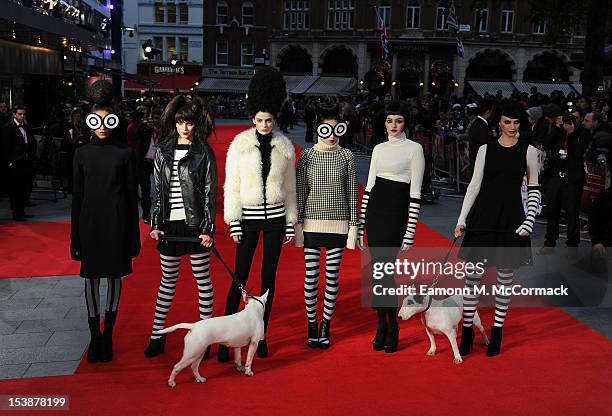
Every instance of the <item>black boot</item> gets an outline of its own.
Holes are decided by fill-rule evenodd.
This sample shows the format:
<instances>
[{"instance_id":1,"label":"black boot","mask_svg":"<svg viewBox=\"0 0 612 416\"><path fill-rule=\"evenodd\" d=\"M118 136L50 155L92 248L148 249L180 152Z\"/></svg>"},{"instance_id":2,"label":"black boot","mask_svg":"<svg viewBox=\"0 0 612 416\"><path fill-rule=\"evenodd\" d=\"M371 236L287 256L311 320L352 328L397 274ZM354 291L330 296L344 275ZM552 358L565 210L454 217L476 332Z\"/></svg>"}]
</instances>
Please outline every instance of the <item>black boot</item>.
<instances>
[{"instance_id":1,"label":"black boot","mask_svg":"<svg viewBox=\"0 0 612 416\"><path fill-rule=\"evenodd\" d=\"M384 344L387 334L388 330L388 326L386 318L386 314L383 308L377 308L378 324L376 334L372 342L374 351L380 351L384 349Z\"/></svg>"},{"instance_id":2,"label":"black boot","mask_svg":"<svg viewBox=\"0 0 612 416\"><path fill-rule=\"evenodd\" d=\"M94 363L99 361L100 349L101 338L100 325L100 318L101 317L97 316L92 318L90 316L88 319L88 323L91 335L90 342L87 354L87 359L89 363Z\"/></svg>"},{"instance_id":3,"label":"black boot","mask_svg":"<svg viewBox=\"0 0 612 416\"><path fill-rule=\"evenodd\" d=\"M317 323L316 321L308 321L308 329L307 342L307 346L311 348L317 348L319 345L319 336L318 332Z\"/></svg>"},{"instance_id":4,"label":"black boot","mask_svg":"<svg viewBox=\"0 0 612 416\"><path fill-rule=\"evenodd\" d=\"M472 350L474 337L474 331L472 326L466 327L468 326L463 325L462 328L460 345L459 346L459 352L461 356L465 356L470 354Z\"/></svg>"},{"instance_id":5,"label":"black boot","mask_svg":"<svg viewBox=\"0 0 612 416\"><path fill-rule=\"evenodd\" d=\"M491 329L491 335L489 344L487 348L486 355L489 357L491 357L499 355L501 351L502 333L502 327L493 326Z\"/></svg>"},{"instance_id":6,"label":"black boot","mask_svg":"<svg viewBox=\"0 0 612 416\"><path fill-rule=\"evenodd\" d=\"M323 319L320 326L319 339L319 347L323 349L325 349L329 348L331 343L330 328L330 321Z\"/></svg>"},{"instance_id":7,"label":"black boot","mask_svg":"<svg viewBox=\"0 0 612 416\"><path fill-rule=\"evenodd\" d=\"M154 357L164 352L165 346L166 336L164 333L160 338L150 339L150 342L148 346L144 351L144 355L148 358Z\"/></svg>"},{"instance_id":8,"label":"black boot","mask_svg":"<svg viewBox=\"0 0 612 416\"><path fill-rule=\"evenodd\" d=\"M384 348L386 353L392 353L396 352L398 348L399 332L399 327L396 323L395 325L390 325L387 334L384 344Z\"/></svg>"},{"instance_id":9,"label":"black boot","mask_svg":"<svg viewBox=\"0 0 612 416\"><path fill-rule=\"evenodd\" d=\"M229 349L227 346L223 345L219 345L217 353L217 360L220 362L227 362L229 359Z\"/></svg>"},{"instance_id":10,"label":"black boot","mask_svg":"<svg viewBox=\"0 0 612 416\"><path fill-rule=\"evenodd\" d=\"M266 358L268 355L268 348L267 343L265 339L259 341L257 348L257 356L260 358Z\"/></svg>"},{"instance_id":11,"label":"black boot","mask_svg":"<svg viewBox=\"0 0 612 416\"><path fill-rule=\"evenodd\" d=\"M104 329L103 333L100 354L100 362L107 362L112 361L113 357L112 344L112 334L116 319L117 315L117 311L107 311L105 314L104 325Z\"/></svg>"}]
</instances>

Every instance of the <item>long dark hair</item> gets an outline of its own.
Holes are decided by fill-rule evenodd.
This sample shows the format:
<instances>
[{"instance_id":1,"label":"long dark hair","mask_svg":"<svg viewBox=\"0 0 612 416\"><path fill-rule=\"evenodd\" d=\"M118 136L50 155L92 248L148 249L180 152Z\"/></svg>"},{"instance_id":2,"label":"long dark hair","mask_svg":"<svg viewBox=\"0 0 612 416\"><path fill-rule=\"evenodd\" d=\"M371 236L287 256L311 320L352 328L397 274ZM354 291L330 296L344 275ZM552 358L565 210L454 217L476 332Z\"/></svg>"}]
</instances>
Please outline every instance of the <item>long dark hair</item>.
<instances>
[{"instance_id":1,"label":"long dark hair","mask_svg":"<svg viewBox=\"0 0 612 416\"><path fill-rule=\"evenodd\" d=\"M184 95L179 95L170 101L162 113L160 121L161 127L161 136L163 141L170 140L174 140L178 138L178 133L176 130L176 123L184 121L195 124L193 138L193 142L205 142L208 138L211 132L214 132L214 119L208 108L207 103L200 97L195 97L189 102Z\"/></svg>"}]
</instances>

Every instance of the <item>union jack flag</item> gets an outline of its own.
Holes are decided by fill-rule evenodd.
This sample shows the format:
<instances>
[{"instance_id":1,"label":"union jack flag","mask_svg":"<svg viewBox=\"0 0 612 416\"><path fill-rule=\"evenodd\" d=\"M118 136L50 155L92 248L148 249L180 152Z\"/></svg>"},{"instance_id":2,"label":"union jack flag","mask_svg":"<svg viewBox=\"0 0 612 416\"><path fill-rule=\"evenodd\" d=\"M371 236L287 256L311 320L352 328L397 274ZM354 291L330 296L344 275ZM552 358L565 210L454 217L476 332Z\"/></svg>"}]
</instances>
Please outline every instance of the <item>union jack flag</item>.
<instances>
[{"instance_id":1,"label":"union jack flag","mask_svg":"<svg viewBox=\"0 0 612 416\"><path fill-rule=\"evenodd\" d=\"M381 31L380 38L381 42L383 59L386 60L389 54L389 46L388 35L384 19L381 15L379 11L378 7L374 6L375 8L378 20L378 25Z\"/></svg>"},{"instance_id":2,"label":"union jack flag","mask_svg":"<svg viewBox=\"0 0 612 416\"><path fill-rule=\"evenodd\" d=\"M454 4L451 3L450 7L448 9L448 16L446 21L448 29L454 32L457 44L457 53L462 59L464 56L464 48L459 28L459 24L456 17L455 9Z\"/></svg>"}]
</instances>

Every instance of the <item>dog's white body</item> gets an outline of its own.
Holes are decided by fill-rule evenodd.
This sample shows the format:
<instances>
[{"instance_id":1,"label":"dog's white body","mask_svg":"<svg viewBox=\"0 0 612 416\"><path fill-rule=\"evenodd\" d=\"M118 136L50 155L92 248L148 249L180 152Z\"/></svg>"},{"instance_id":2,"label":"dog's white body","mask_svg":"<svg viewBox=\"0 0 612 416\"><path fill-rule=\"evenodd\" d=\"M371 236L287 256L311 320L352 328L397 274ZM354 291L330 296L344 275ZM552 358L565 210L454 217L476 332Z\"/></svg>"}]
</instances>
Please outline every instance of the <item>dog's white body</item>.
<instances>
[{"instance_id":1,"label":"dog's white body","mask_svg":"<svg viewBox=\"0 0 612 416\"><path fill-rule=\"evenodd\" d=\"M420 296L409 295L404 299L398 315L401 319L406 320L410 319L414 314L423 312L421 318L430 341L430 348L427 352L427 355L434 355L436 351L436 346L434 334L444 334L449 340L453 351L455 364L459 364L463 362L457 344L457 328L459 323L462 318L463 308L461 295L457 295L441 300L431 299L431 304L428 310L427 307L430 301L430 295ZM473 323L483 336L482 344L488 344L488 339L480 319L477 310L474 316Z\"/></svg>"},{"instance_id":2,"label":"dog's white body","mask_svg":"<svg viewBox=\"0 0 612 416\"><path fill-rule=\"evenodd\" d=\"M262 303L252 299L245 299L245 307L240 312L230 315L201 320L195 323L181 323L156 332L159 334L171 333L177 329L189 329L184 339L184 348L181 360L174 366L168 382L169 387L176 387L175 376L190 364L197 382L203 382L207 380L199 374L199 365L208 346L214 344L222 344L234 349L234 363L237 371L244 371L247 376L253 376L252 365L253 358L259 341L264 339L264 324L263 317L265 304L267 300L268 292L258 298ZM241 347L249 345L245 367L241 361Z\"/></svg>"}]
</instances>

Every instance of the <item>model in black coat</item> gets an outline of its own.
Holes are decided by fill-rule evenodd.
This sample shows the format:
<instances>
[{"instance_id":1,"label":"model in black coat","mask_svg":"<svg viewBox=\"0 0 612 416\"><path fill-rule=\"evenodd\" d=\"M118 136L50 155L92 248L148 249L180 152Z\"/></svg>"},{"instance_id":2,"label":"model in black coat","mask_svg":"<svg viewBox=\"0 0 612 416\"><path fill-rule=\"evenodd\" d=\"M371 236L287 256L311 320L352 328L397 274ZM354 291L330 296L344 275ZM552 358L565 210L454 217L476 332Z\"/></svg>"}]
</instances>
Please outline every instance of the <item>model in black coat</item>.
<instances>
[{"instance_id":1,"label":"model in black coat","mask_svg":"<svg viewBox=\"0 0 612 416\"><path fill-rule=\"evenodd\" d=\"M94 112L88 116L99 116L99 128L95 129L92 142L76 150L73 163L74 175L71 233L71 255L73 259L81 261L80 275L85 278L85 290L91 336L88 360L91 362L112 360L112 333L117 314L123 277L132 272L132 258L138 255L140 250L139 223L133 150L126 145L115 141L111 135L114 124L108 119L113 116L111 108L94 106ZM101 278L106 278L108 282L107 302L104 327L104 334L100 334L100 307L99 284Z\"/></svg>"},{"instance_id":2,"label":"model in black coat","mask_svg":"<svg viewBox=\"0 0 612 416\"><path fill-rule=\"evenodd\" d=\"M28 217L25 214L25 208L28 204L32 188L35 171L34 170L34 161L36 154L36 143L33 133L31 129L25 120L25 108L21 107L16 107L13 111L13 119L4 125L2 133L2 153L4 157L5 168L7 169L7 187L10 198L11 208L14 220L21 221ZM25 131L27 137L27 141L21 131L20 124Z\"/></svg>"}]
</instances>

